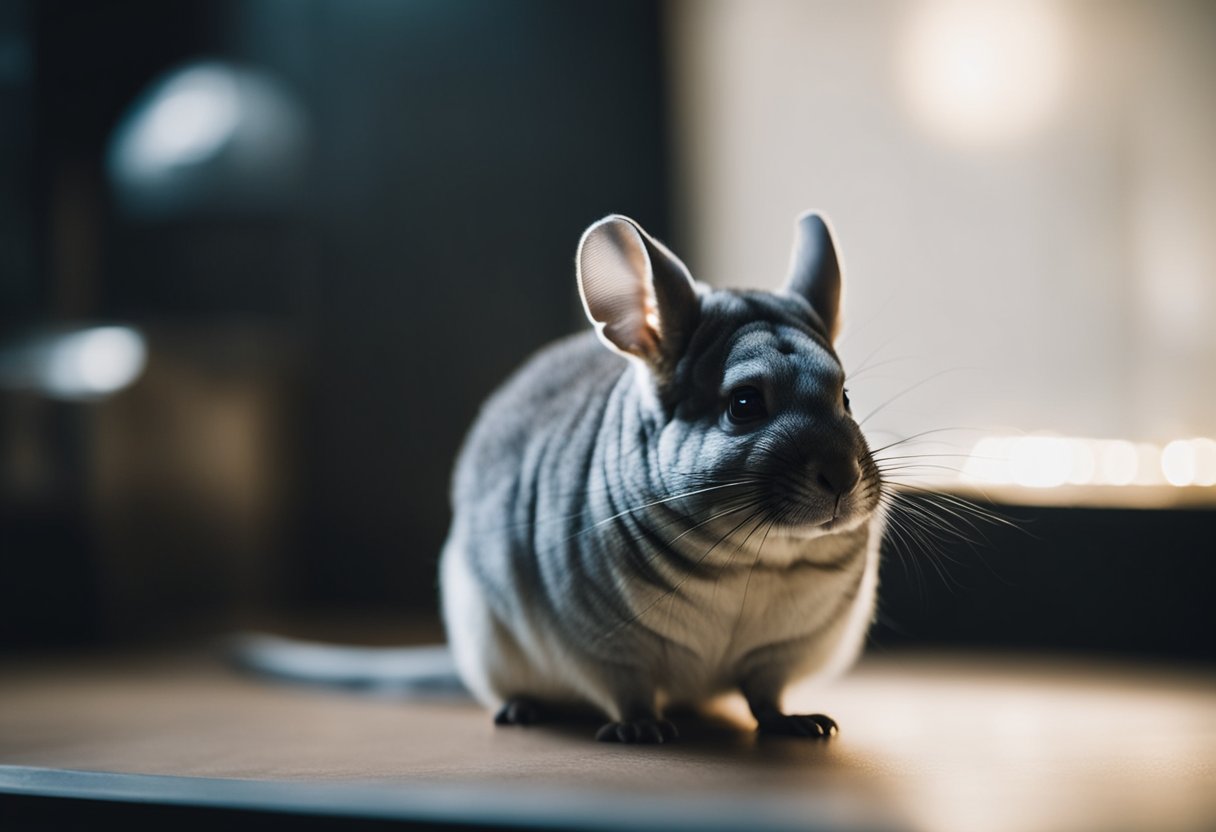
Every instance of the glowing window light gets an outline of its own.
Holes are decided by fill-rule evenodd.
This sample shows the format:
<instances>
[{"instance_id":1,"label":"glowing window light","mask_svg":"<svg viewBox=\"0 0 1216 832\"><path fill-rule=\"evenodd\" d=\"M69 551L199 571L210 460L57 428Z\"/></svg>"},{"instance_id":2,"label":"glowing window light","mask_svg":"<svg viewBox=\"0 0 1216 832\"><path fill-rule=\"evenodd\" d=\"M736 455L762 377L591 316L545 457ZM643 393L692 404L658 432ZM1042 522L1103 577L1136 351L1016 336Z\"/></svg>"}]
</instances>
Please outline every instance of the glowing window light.
<instances>
[{"instance_id":1,"label":"glowing window light","mask_svg":"<svg viewBox=\"0 0 1216 832\"><path fill-rule=\"evenodd\" d=\"M1015 483L1029 487L1055 487L1065 484L1068 480L1073 467L1072 444L1064 438L1049 436L1029 436L1018 439L1013 445L1010 452L1010 470Z\"/></svg>"},{"instance_id":2,"label":"glowing window light","mask_svg":"<svg viewBox=\"0 0 1216 832\"><path fill-rule=\"evenodd\" d=\"M1191 442L1184 440L1176 440L1171 442L1166 446L1161 455L1161 470L1165 478L1171 485L1180 486L1190 485L1195 481L1197 470L1196 448Z\"/></svg>"},{"instance_id":3,"label":"glowing window light","mask_svg":"<svg viewBox=\"0 0 1216 832\"><path fill-rule=\"evenodd\" d=\"M1192 484L1206 487L1216 485L1216 440L1209 438L1199 438L1191 441L1195 454L1195 471Z\"/></svg>"},{"instance_id":4,"label":"glowing window light","mask_svg":"<svg viewBox=\"0 0 1216 832\"><path fill-rule=\"evenodd\" d=\"M900 57L900 74L911 111L930 131L963 144L987 144L1021 137L1041 126L1058 106L1064 88L1066 39L1058 8L1042 0L933 0L919 4L910 20Z\"/></svg>"},{"instance_id":5,"label":"glowing window light","mask_svg":"<svg viewBox=\"0 0 1216 832\"><path fill-rule=\"evenodd\" d=\"M960 472L961 481L1040 488L1095 485L1100 486L1159 486L1167 484L1177 487L1216 485L1216 440L1209 438L1174 440L1163 447L1150 443L1134 443L1124 440L1105 440L1047 435L1032 435L1019 437L983 437L973 446Z\"/></svg>"},{"instance_id":6,"label":"glowing window light","mask_svg":"<svg viewBox=\"0 0 1216 832\"><path fill-rule=\"evenodd\" d=\"M977 442L963 465L962 478L966 480L996 484L1006 484L1010 482L1008 458L1010 445L1016 440L1005 437L984 437Z\"/></svg>"},{"instance_id":7,"label":"glowing window light","mask_svg":"<svg viewBox=\"0 0 1216 832\"><path fill-rule=\"evenodd\" d=\"M1157 485L1165 482L1161 469L1161 451L1158 446L1148 443L1137 443L1135 447L1137 455L1137 472L1132 484L1141 485Z\"/></svg>"},{"instance_id":8,"label":"glowing window light","mask_svg":"<svg viewBox=\"0 0 1216 832\"><path fill-rule=\"evenodd\" d=\"M1099 472L1098 483L1103 484L1120 486L1132 484L1137 475L1139 461L1135 446L1131 443L1124 440L1114 440L1101 443L1099 455Z\"/></svg>"},{"instance_id":9,"label":"glowing window light","mask_svg":"<svg viewBox=\"0 0 1216 832\"><path fill-rule=\"evenodd\" d=\"M1071 450L1071 466L1066 480L1069 485L1086 485L1095 481L1097 469L1097 456L1094 442L1086 440L1070 440Z\"/></svg>"}]
</instances>

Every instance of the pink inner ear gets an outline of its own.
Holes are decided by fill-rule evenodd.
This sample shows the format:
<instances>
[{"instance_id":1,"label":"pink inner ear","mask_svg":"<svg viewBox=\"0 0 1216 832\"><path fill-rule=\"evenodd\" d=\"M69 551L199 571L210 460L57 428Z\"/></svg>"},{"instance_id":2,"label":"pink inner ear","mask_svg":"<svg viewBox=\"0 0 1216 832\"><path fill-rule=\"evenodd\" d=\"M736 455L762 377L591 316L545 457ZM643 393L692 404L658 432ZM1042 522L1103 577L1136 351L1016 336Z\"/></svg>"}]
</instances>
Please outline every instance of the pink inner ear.
<instances>
[{"instance_id":1,"label":"pink inner ear","mask_svg":"<svg viewBox=\"0 0 1216 832\"><path fill-rule=\"evenodd\" d=\"M622 220L609 220L589 230L580 248L579 265L580 288L588 316L598 326L601 336L618 350L645 358L658 356L661 322L651 283L651 264L640 235L630 224Z\"/></svg>"}]
</instances>

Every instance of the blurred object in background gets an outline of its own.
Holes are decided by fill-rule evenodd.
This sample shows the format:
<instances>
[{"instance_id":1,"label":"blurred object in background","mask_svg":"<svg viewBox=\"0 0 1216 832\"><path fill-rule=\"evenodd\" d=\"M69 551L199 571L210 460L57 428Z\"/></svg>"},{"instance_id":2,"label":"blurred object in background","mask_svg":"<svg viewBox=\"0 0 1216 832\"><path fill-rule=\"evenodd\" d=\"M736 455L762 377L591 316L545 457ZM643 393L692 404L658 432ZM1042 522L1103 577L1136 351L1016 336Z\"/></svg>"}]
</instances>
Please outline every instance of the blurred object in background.
<instances>
[{"instance_id":1,"label":"blurred object in background","mask_svg":"<svg viewBox=\"0 0 1216 832\"><path fill-rule=\"evenodd\" d=\"M142 374L147 359L144 336L132 328L111 325L56 332L44 332L24 337L7 344L0 344L0 390L33 392L53 399L88 401L102 398L126 388Z\"/></svg>"},{"instance_id":2,"label":"blurred object in background","mask_svg":"<svg viewBox=\"0 0 1216 832\"><path fill-rule=\"evenodd\" d=\"M8 1L0 9L0 471L0 643L11 646L167 637L287 616L312 621L362 614L435 619L437 558L448 521L447 482L460 439L486 394L538 346L584 325L574 287L573 252L583 228L608 212L628 212L684 254L697 277L719 285L774 287L783 273L795 214L809 206L829 213L847 256L845 358L853 404L875 444L907 457L891 477L918 495L904 515L930 525L890 538L877 643L1103 651L1213 661L1216 627L1201 591L1216 580L1216 457L1216 235L1215 5L1199 2L998 0L649 2L293 0ZM1023 530L958 517L956 495L987 496Z\"/></svg>"},{"instance_id":3,"label":"blurred object in background","mask_svg":"<svg viewBox=\"0 0 1216 832\"><path fill-rule=\"evenodd\" d=\"M177 70L155 83L135 104L115 132L108 151L108 169L115 196L124 213L153 220L211 212L235 215L286 208L302 196L306 139L303 113L292 97L273 77L216 61L193 64Z\"/></svg>"},{"instance_id":4,"label":"blurred object in background","mask_svg":"<svg viewBox=\"0 0 1216 832\"><path fill-rule=\"evenodd\" d=\"M13 645L171 636L294 611L317 617L332 609L431 617L436 606L434 569L447 524L447 483L459 441L484 396L532 350L580 325L571 258L583 227L610 210L628 210L663 234L669 226L659 7L645 2L614 3L613 11L559 2L347 2L340 0L158 3L18 2L0 7L0 173L0 293L6 351L0 359L0 561L0 642ZM136 373L101 397L85 389L124 343ZM55 389L56 356L86 337L78 396ZM122 321L130 330L87 330L104 321Z\"/></svg>"}]
</instances>

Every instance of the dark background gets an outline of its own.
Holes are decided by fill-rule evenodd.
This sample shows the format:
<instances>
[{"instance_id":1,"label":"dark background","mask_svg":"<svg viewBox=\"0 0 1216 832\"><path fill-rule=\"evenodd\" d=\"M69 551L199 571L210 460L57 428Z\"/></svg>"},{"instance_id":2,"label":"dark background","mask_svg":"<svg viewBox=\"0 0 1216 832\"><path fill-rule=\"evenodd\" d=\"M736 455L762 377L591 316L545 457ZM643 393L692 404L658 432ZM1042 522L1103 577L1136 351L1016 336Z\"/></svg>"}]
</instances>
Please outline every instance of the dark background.
<instances>
[{"instance_id":1,"label":"dark background","mask_svg":"<svg viewBox=\"0 0 1216 832\"><path fill-rule=\"evenodd\" d=\"M133 387L103 401L69 404L28 391L0 391L0 642L7 647L117 643L213 630L274 616L435 615L435 559L447 526L447 472L483 396L534 348L582 325L573 280L573 249L585 225L610 211L629 213L664 240L674 227L661 3L330 0L235 2L2 2L0 16L0 345L56 325L119 321L139 327L149 340L148 370ZM931 552L893 550L884 567L878 647L932 644L1090 651L1212 662L1216 629L1207 596L1216 576L1216 512L997 508L1022 527L984 526L985 541L942 540ZM144 92L163 74L198 59L228 61L272 76L303 113L301 161L269 197L250 200L222 193L166 214L132 211L120 198L106 164L107 147Z\"/></svg>"}]
</instances>

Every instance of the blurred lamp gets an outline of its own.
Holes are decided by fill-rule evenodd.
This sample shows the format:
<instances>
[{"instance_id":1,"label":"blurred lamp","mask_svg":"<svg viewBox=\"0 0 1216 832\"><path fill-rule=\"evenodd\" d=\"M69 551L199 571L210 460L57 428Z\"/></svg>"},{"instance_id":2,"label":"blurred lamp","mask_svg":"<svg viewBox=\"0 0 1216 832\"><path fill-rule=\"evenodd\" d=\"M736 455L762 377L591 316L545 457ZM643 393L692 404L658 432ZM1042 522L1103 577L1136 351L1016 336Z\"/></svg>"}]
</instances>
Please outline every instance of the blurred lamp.
<instances>
[{"instance_id":1,"label":"blurred lamp","mask_svg":"<svg viewBox=\"0 0 1216 832\"><path fill-rule=\"evenodd\" d=\"M36 333L0 347L0 389L33 391L57 399L72 401L87 401L100 399L128 387L142 374L146 363L147 350L144 338L138 331L124 326L99 326L74 330Z\"/></svg>"},{"instance_id":2,"label":"blurred lamp","mask_svg":"<svg viewBox=\"0 0 1216 832\"><path fill-rule=\"evenodd\" d=\"M1025 137L1044 124L1058 104L1063 91L1065 70L1065 37L1058 7L1041 0L925 0L914 7L904 35L899 70L908 106L915 117L930 132L956 144L991 145Z\"/></svg>"},{"instance_id":3,"label":"blurred lamp","mask_svg":"<svg viewBox=\"0 0 1216 832\"><path fill-rule=\"evenodd\" d=\"M119 205L126 213L146 218L161 218L214 210L225 213L276 210L290 206L302 177L307 132L301 108L283 85L264 72L239 68L224 62L208 60L175 70L153 84L131 107L113 134L108 151L107 170Z\"/></svg>"}]
</instances>

